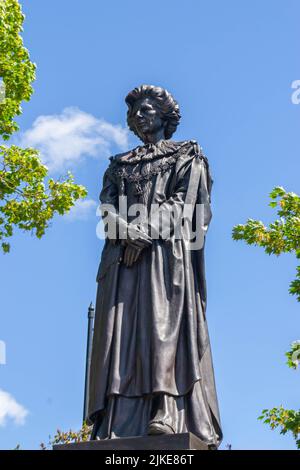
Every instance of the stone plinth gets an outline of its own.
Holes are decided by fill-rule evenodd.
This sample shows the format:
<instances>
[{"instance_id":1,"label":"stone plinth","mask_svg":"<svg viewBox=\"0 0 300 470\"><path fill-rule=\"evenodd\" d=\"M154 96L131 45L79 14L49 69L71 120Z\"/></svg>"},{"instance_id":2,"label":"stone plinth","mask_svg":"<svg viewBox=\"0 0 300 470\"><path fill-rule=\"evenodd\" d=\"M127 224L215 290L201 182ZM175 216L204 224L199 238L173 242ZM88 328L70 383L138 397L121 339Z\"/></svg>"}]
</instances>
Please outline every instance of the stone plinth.
<instances>
[{"instance_id":1,"label":"stone plinth","mask_svg":"<svg viewBox=\"0 0 300 470\"><path fill-rule=\"evenodd\" d=\"M53 450L153 450L208 450L208 446L192 433L184 433L180 434L174 434L168 435L164 434L153 436L131 437L114 439L98 440L76 443L57 445L53 446Z\"/></svg>"}]
</instances>

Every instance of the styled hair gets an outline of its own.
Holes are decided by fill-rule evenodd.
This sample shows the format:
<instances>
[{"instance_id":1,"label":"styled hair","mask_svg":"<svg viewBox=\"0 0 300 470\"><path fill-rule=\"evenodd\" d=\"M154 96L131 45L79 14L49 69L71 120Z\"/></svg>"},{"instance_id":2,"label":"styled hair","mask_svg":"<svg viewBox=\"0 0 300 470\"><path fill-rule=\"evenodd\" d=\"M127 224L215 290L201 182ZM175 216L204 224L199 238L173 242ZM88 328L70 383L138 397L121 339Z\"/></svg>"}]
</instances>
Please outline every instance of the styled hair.
<instances>
[{"instance_id":1,"label":"styled hair","mask_svg":"<svg viewBox=\"0 0 300 470\"><path fill-rule=\"evenodd\" d=\"M150 98L154 100L157 107L161 114L162 119L167 122L165 129L165 139L170 139L174 132L175 132L181 117L178 103L176 101L173 97L166 89L150 85L142 85L135 88L126 96L125 101L128 107L127 116L127 121L129 129L135 133L139 137L133 124L132 114L132 110L135 102L143 98Z\"/></svg>"}]
</instances>

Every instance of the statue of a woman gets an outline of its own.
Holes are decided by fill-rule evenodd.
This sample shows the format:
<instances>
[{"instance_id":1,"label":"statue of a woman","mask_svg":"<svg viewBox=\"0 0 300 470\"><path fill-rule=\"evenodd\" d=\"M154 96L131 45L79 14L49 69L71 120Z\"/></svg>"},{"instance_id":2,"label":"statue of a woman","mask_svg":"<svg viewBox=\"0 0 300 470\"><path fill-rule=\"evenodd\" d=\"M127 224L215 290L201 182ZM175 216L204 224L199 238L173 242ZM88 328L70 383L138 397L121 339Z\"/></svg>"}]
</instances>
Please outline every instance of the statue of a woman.
<instances>
[{"instance_id":1,"label":"statue of a woman","mask_svg":"<svg viewBox=\"0 0 300 470\"><path fill-rule=\"evenodd\" d=\"M158 434L192 432L210 446L217 447L222 438L210 345L205 314L206 296L204 265L204 236L211 217L210 202L211 179L207 160L195 141L176 142L169 140L175 131L180 119L178 104L167 90L158 87L143 85L130 92L126 98L129 128L145 143L130 151L113 157L104 175L100 201L108 220L116 224L115 234L107 233L97 277L98 286L91 367L90 371L89 422L94 424L92 439L100 439ZM137 218L129 208L134 204L142 204L146 209L143 216ZM184 224L182 216L184 207L192 208L191 224ZM120 209L126 199L128 210L127 215ZM187 239L193 233L195 242Z\"/></svg>"}]
</instances>

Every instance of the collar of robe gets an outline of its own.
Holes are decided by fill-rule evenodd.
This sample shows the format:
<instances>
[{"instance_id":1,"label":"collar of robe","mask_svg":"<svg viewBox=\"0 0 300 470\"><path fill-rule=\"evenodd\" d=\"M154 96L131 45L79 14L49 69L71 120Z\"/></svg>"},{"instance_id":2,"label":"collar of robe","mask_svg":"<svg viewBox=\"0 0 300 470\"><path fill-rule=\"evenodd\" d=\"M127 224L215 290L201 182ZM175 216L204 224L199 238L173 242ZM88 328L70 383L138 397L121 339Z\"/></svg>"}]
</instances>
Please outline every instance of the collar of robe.
<instances>
[{"instance_id":1,"label":"collar of robe","mask_svg":"<svg viewBox=\"0 0 300 470\"><path fill-rule=\"evenodd\" d=\"M141 160L146 161L154 160L158 158L169 156L173 155L175 153L180 152L183 147L197 143L194 141L188 141L176 142L169 140L161 140L155 144L151 143L136 147L128 152L120 154L110 157L110 161L122 164L135 164L141 161Z\"/></svg>"}]
</instances>

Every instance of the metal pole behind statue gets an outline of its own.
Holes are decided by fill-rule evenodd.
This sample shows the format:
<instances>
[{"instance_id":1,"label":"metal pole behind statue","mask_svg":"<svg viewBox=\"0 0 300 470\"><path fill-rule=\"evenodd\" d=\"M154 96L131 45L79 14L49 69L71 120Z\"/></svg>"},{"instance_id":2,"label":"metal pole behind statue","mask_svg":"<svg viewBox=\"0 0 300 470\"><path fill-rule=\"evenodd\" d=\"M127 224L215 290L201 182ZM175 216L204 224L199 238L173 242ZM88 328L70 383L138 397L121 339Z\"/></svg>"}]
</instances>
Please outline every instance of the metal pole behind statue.
<instances>
[{"instance_id":1,"label":"metal pole behind statue","mask_svg":"<svg viewBox=\"0 0 300 470\"><path fill-rule=\"evenodd\" d=\"M88 401L89 393L90 371L90 365L91 361L92 345L94 326L95 310L93 305L91 301L88 311L88 327L87 338L86 359L85 382L84 397L83 420L84 421L86 420L88 413Z\"/></svg>"}]
</instances>

